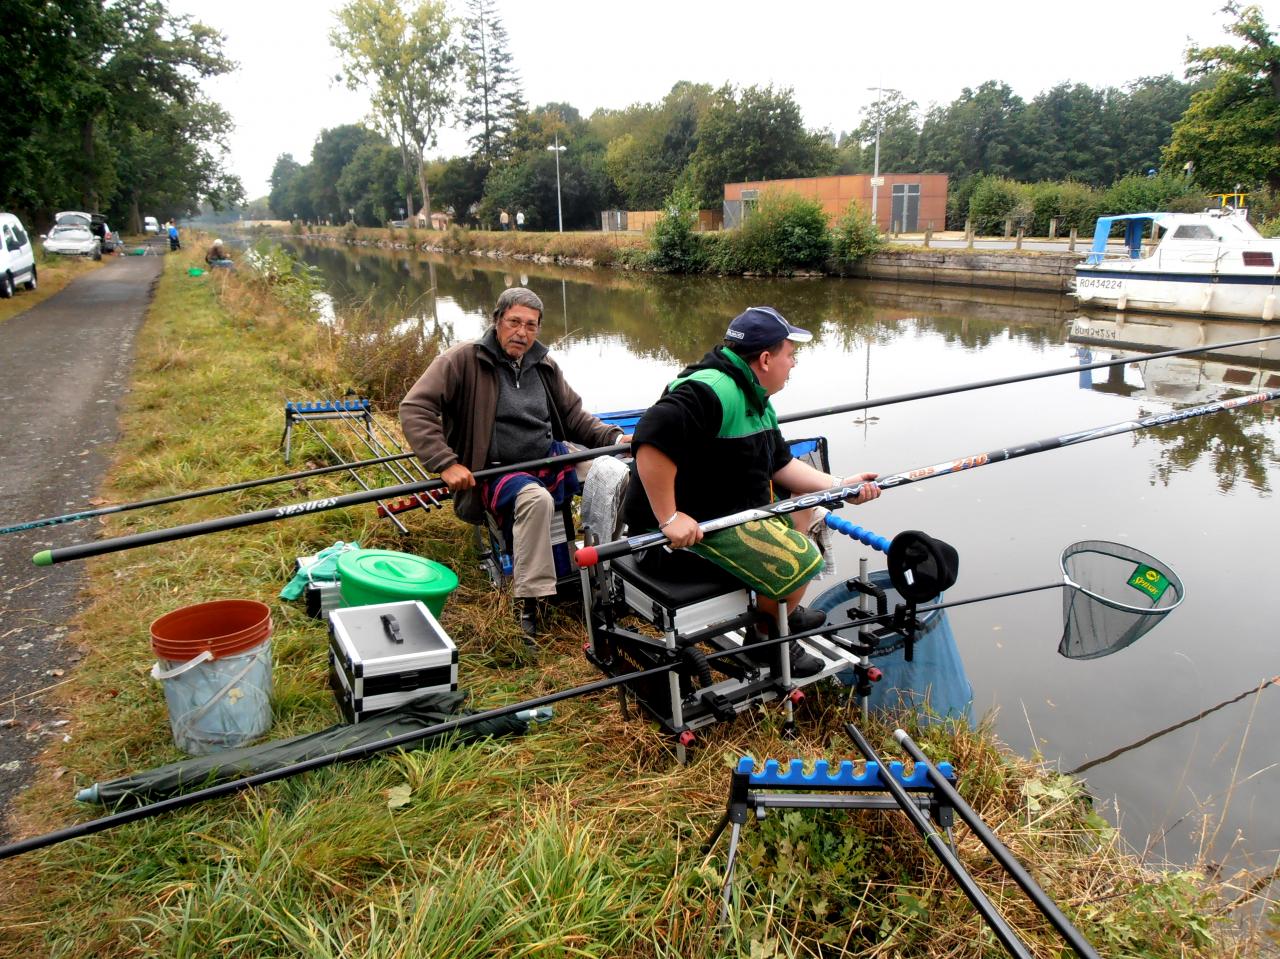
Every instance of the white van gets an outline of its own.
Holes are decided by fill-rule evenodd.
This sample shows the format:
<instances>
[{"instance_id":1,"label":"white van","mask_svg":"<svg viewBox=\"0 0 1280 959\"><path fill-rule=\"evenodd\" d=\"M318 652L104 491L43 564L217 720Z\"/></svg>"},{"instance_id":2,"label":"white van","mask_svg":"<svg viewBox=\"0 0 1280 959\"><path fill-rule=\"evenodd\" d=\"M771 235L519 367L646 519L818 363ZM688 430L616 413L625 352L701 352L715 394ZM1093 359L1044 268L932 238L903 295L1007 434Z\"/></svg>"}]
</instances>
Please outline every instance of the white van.
<instances>
[{"instance_id":1,"label":"white van","mask_svg":"<svg viewBox=\"0 0 1280 959\"><path fill-rule=\"evenodd\" d=\"M149 234L159 234L160 230L159 224L156 218L152 216L144 217L144 233Z\"/></svg>"},{"instance_id":2,"label":"white van","mask_svg":"<svg viewBox=\"0 0 1280 959\"><path fill-rule=\"evenodd\" d=\"M13 296L18 283L23 283L29 291L37 288L37 270L30 238L17 217L8 213L0 213L0 298L9 298Z\"/></svg>"}]
</instances>

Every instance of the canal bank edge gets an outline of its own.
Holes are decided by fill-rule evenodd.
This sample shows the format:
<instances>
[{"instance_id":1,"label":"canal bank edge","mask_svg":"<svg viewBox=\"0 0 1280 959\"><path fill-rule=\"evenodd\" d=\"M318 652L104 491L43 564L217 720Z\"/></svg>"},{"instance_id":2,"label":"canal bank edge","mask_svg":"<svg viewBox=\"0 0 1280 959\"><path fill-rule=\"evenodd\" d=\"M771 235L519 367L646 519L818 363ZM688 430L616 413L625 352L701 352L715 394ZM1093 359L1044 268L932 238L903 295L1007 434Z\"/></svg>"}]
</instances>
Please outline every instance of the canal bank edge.
<instances>
[{"instance_id":1,"label":"canal bank edge","mask_svg":"<svg viewBox=\"0 0 1280 959\"><path fill-rule=\"evenodd\" d=\"M792 271L792 277L839 276L866 279L1059 293L1069 293L1074 279L1074 267L1083 258L1080 254L1015 251L895 249L878 252L842 269L827 271ZM647 248L647 236L593 232L567 233L491 233L465 230L469 242L463 248L448 239L453 231L428 233L425 242L416 240L424 231L311 227L307 233L291 234L289 238L310 241L340 242L347 245L467 255L596 268L605 267L633 269L619 252Z\"/></svg>"}]
</instances>

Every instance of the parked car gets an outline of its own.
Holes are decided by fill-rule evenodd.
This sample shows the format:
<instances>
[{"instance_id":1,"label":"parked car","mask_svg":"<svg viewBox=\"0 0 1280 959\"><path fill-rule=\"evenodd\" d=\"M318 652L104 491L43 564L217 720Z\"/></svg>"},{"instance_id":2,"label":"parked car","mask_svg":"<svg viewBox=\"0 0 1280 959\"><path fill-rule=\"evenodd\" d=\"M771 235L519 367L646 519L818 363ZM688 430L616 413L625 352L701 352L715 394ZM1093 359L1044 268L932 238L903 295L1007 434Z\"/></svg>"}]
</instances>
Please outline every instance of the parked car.
<instances>
[{"instance_id":1,"label":"parked car","mask_svg":"<svg viewBox=\"0 0 1280 959\"><path fill-rule=\"evenodd\" d=\"M55 223L49 234L42 237L44 252L52 254L89 256L96 260L102 258L102 241L100 235L96 235L93 229L93 219L90 214L76 211L65 211L55 215Z\"/></svg>"},{"instance_id":2,"label":"parked car","mask_svg":"<svg viewBox=\"0 0 1280 959\"><path fill-rule=\"evenodd\" d=\"M9 298L13 296L18 283L22 283L28 290L35 290L38 282L37 269L30 239L19 219L14 214L0 213L0 298Z\"/></svg>"},{"instance_id":3,"label":"parked car","mask_svg":"<svg viewBox=\"0 0 1280 959\"><path fill-rule=\"evenodd\" d=\"M147 234L160 234L160 227L157 219L153 216L144 217L144 232Z\"/></svg>"},{"instance_id":4,"label":"parked car","mask_svg":"<svg viewBox=\"0 0 1280 959\"><path fill-rule=\"evenodd\" d=\"M111 231L103 215L95 213L91 214L79 211L64 211L55 215L55 226L66 224L75 224L86 225L92 234L98 239L100 252L112 253L119 244L116 234Z\"/></svg>"}]
</instances>

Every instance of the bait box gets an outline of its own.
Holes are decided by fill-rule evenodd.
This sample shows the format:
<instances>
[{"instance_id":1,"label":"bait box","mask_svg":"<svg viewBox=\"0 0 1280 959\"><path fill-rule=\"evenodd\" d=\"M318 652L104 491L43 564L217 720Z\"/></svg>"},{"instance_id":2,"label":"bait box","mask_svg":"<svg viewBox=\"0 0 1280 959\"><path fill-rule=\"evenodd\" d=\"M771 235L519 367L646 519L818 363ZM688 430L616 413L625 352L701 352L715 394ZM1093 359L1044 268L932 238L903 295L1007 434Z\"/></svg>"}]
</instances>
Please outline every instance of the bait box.
<instances>
[{"instance_id":1,"label":"bait box","mask_svg":"<svg viewBox=\"0 0 1280 959\"><path fill-rule=\"evenodd\" d=\"M398 706L428 692L452 691L457 689L458 658L456 646L422 601L404 601L335 609L329 615L331 640L329 650L330 680L339 708L348 722L354 723L374 712Z\"/></svg>"}]
</instances>

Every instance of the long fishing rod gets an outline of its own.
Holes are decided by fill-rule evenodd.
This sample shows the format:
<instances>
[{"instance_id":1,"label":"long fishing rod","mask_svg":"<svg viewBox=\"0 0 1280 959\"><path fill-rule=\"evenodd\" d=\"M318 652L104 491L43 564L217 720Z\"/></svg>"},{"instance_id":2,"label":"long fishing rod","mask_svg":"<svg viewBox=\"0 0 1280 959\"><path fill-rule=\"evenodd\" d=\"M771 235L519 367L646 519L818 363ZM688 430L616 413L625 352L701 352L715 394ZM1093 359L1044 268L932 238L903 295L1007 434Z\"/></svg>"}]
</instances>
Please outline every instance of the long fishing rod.
<instances>
[{"instance_id":1,"label":"long fishing rod","mask_svg":"<svg viewBox=\"0 0 1280 959\"><path fill-rule=\"evenodd\" d=\"M780 424L970 391L1138 362L1214 351L1279 340L1280 334L1147 354L1136 354L1091 364L1071 366L901 394L779 416ZM415 457L413 452L403 453L273 476L190 492L39 519L0 528L0 535L72 522L94 517L311 477L348 469L369 467ZM583 456L563 462L575 462L590 456Z\"/></svg>"},{"instance_id":2,"label":"long fishing rod","mask_svg":"<svg viewBox=\"0 0 1280 959\"><path fill-rule=\"evenodd\" d=\"M873 482L882 489L889 489L978 467L1150 427L1172 424L1203 415L1264 403L1280 398L1280 388L1249 395L1149 416L989 451L882 477ZM862 488L862 484L844 485L775 502L763 507L746 510L700 523L699 527L704 534L817 506L837 503L856 497ZM591 566L602 560L669 543L667 536L660 531L653 531L578 550L575 555L579 566Z\"/></svg>"},{"instance_id":3,"label":"long fishing rod","mask_svg":"<svg viewBox=\"0 0 1280 959\"><path fill-rule=\"evenodd\" d=\"M410 746L427 738L449 733L486 720L501 718L663 674L681 667L681 662L671 662L646 669L622 674L515 703L489 709L330 753L136 807L48 833L0 846L0 860L146 819L240 791L340 763L367 758L386 751ZM823 627L777 637L755 644L761 649L818 634ZM711 661L741 653L738 648L706 652L705 659Z\"/></svg>"},{"instance_id":4,"label":"long fishing rod","mask_svg":"<svg viewBox=\"0 0 1280 959\"><path fill-rule=\"evenodd\" d=\"M33 558L35 565L41 566L170 541L340 508L446 488L443 480L435 479L397 485L301 502L179 526L38 552ZM473 475L479 481L515 471L536 470L624 452L629 449L628 443L609 446L477 471ZM336 469L347 469L351 464L341 464Z\"/></svg>"},{"instance_id":5,"label":"long fishing rod","mask_svg":"<svg viewBox=\"0 0 1280 959\"><path fill-rule=\"evenodd\" d=\"M899 403L1051 377L1127 364L1214 351L1279 340L1280 333L1266 336L1148 354L1136 354L1116 359L1080 365L1062 367L1036 372L992 379L954 386L913 392L779 416L779 423L783 423L891 405Z\"/></svg>"}]
</instances>

